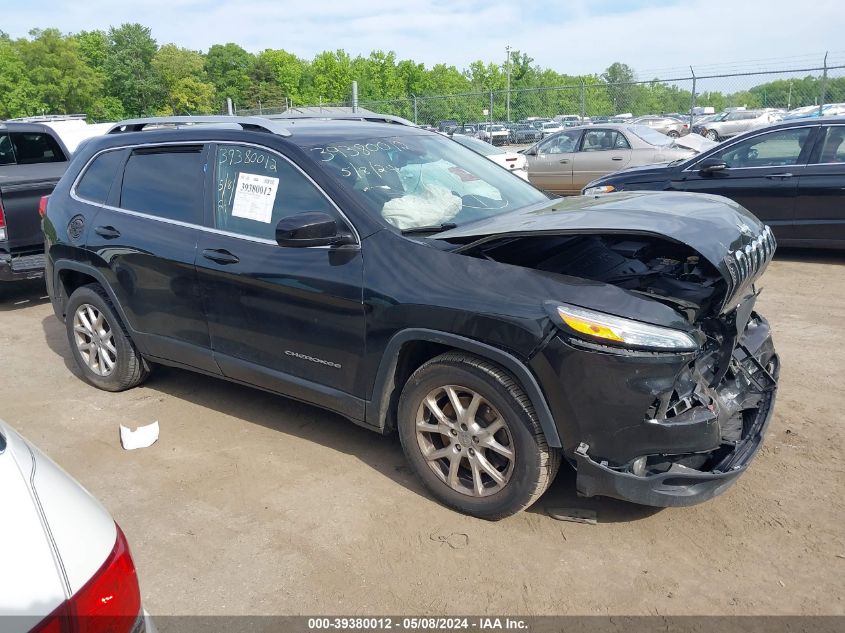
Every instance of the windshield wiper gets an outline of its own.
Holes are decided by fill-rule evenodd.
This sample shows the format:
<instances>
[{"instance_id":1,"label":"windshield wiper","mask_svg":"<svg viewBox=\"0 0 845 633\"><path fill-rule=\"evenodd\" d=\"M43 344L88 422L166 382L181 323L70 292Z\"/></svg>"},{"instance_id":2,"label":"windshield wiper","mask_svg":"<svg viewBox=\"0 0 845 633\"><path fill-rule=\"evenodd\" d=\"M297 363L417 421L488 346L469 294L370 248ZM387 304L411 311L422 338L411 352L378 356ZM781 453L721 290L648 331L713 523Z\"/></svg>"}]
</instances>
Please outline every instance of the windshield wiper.
<instances>
[{"instance_id":1,"label":"windshield wiper","mask_svg":"<svg viewBox=\"0 0 845 633\"><path fill-rule=\"evenodd\" d=\"M456 228L457 224L453 222L447 222L436 225L412 227L406 229L402 229L401 232L404 235L430 233L436 233Z\"/></svg>"}]
</instances>

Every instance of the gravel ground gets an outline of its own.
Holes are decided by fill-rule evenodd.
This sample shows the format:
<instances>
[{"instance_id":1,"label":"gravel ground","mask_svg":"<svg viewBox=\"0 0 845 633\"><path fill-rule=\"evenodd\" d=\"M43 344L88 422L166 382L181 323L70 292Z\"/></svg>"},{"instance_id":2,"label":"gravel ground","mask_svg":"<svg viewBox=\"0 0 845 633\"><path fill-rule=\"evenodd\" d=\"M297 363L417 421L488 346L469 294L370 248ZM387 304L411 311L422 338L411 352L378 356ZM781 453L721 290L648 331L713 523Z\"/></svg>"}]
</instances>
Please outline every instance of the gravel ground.
<instances>
[{"instance_id":1,"label":"gravel ground","mask_svg":"<svg viewBox=\"0 0 845 633\"><path fill-rule=\"evenodd\" d=\"M565 467L547 494L530 511L494 524L453 513L430 499L408 470L396 438L379 436L314 407L184 371L162 368L142 387L120 394L103 393L82 382L73 367L63 326L54 316L39 282L0 288L0 415L65 468L109 508L130 539L147 609L154 614L680 614L845 614L845 566L843 436L841 412L845 403L845 258L842 254L781 250L764 277L759 310L770 319L783 363L779 401L764 447L745 476L723 496L697 507L659 510L606 499L577 499L573 473ZM161 440L151 448L127 453L119 445L118 424L141 425L156 420L161 424ZM597 526L559 522L545 515L545 507L583 507L598 512Z\"/></svg>"}]
</instances>

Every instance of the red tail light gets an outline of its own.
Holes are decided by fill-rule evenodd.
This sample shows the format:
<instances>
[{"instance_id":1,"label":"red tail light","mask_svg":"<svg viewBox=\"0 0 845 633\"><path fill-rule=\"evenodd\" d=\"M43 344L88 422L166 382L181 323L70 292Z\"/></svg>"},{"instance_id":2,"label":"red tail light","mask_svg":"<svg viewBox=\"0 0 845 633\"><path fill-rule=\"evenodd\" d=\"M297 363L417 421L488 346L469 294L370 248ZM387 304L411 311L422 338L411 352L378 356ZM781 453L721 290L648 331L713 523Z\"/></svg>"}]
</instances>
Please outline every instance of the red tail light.
<instances>
[{"instance_id":1,"label":"red tail light","mask_svg":"<svg viewBox=\"0 0 845 633\"><path fill-rule=\"evenodd\" d=\"M2 199L0 199L0 241L5 241L7 238L7 233L5 217L3 208L2 203Z\"/></svg>"},{"instance_id":2,"label":"red tail light","mask_svg":"<svg viewBox=\"0 0 845 633\"><path fill-rule=\"evenodd\" d=\"M39 205L38 210L39 214L42 218L45 216L49 195L45 196L42 196L39 201Z\"/></svg>"},{"instance_id":3,"label":"red tail light","mask_svg":"<svg viewBox=\"0 0 845 633\"><path fill-rule=\"evenodd\" d=\"M30 633L128 633L137 621L141 611L140 593L135 569L125 536L117 525L117 538L113 550L95 575L74 595L34 628Z\"/></svg>"}]
</instances>

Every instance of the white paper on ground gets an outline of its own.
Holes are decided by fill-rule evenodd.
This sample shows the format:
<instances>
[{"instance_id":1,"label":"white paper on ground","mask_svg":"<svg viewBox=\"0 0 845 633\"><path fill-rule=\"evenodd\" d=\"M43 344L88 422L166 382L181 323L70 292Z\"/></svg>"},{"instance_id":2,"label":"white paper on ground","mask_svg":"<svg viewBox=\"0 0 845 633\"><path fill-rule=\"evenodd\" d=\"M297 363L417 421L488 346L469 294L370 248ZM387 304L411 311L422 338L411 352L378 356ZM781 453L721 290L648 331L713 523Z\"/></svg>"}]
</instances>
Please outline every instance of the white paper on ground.
<instances>
[{"instance_id":1,"label":"white paper on ground","mask_svg":"<svg viewBox=\"0 0 845 633\"><path fill-rule=\"evenodd\" d=\"M139 426L134 432L125 426L120 425L120 436L122 447L126 450L132 450L149 447L158 440L160 430L158 420L153 423L145 426Z\"/></svg>"}]
</instances>

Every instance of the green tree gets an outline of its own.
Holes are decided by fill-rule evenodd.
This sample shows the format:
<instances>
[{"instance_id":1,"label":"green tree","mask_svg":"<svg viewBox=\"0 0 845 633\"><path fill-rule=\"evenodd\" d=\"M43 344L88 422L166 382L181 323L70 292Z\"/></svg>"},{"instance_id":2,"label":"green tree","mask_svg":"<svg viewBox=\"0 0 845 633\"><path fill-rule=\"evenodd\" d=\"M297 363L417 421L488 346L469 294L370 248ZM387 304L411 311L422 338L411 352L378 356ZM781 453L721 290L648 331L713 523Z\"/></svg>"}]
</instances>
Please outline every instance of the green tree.
<instances>
[{"instance_id":1,"label":"green tree","mask_svg":"<svg viewBox=\"0 0 845 633\"><path fill-rule=\"evenodd\" d=\"M85 62L93 69L98 72L104 73L104 69L108 50L108 39L106 33L100 30L82 31L72 36L76 40L80 54Z\"/></svg>"},{"instance_id":2,"label":"green tree","mask_svg":"<svg viewBox=\"0 0 845 633\"><path fill-rule=\"evenodd\" d=\"M38 100L45 110L50 113L70 113L85 112L100 94L102 87L101 79L94 70L85 63L80 53L77 41L70 37L65 37L56 29L32 29L29 34L31 39L21 39L17 43L21 59L24 63L29 80L33 87Z\"/></svg>"},{"instance_id":3,"label":"green tree","mask_svg":"<svg viewBox=\"0 0 845 633\"><path fill-rule=\"evenodd\" d=\"M46 105L40 102L16 43L11 41L5 33L0 32L0 96L0 119L20 117L35 114L46 110Z\"/></svg>"},{"instance_id":4,"label":"green tree","mask_svg":"<svg viewBox=\"0 0 845 633\"><path fill-rule=\"evenodd\" d=\"M199 52L179 47L174 44L167 44L158 49L151 62L164 94L163 103L157 108L157 112L164 115L175 114L197 114L213 112L214 85L207 81L204 56Z\"/></svg>"},{"instance_id":5,"label":"green tree","mask_svg":"<svg viewBox=\"0 0 845 633\"><path fill-rule=\"evenodd\" d=\"M104 66L108 94L120 100L126 113L132 115L143 115L154 111L161 102L163 94L160 84L152 67L152 61L157 49L156 41L152 38L150 29L140 24L134 23L110 28L107 34L108 45Z\"/></svg>"},{"instance_id":6,"label":"green tree","mask_svg":"<svg viewBox=\"0 0 845 633\"><path fill-rule=\"evenodd\" d=\"M205 59L205 69L209 78L215 89L217 100L222 104L227 98L231 98L236 107L248 106L254 104L253 87L250 75L255 61L254 56L235 43L228 43L224 45L216 44L210 47Z\"/></svg>"},{"instance_id":7,"label":"green tree","mask_svg":"<svg viewBox=\"0 0 845 633\"><path fill-rule=\"evenodd\" d=\"M266 49L256 56L252 74L252 78L256 91L256 99L264 103L278 103L286 99L296 102L300 102L300 84L307 63L293 54L281 49Z\"/></svg>"},{"instance_id":8,"label":"green tree","mask_svg":"<svg viewBox=\"0 0 845 633\"><path fill-rule=\"evenodd\" d=\"M345 103L351 100L352 62L350 56L342 48L336 51L325 51L316 55L302 77L300 91L305 101L312 104L320 102L327 103Z\"/></svg>"}]
</instances>

